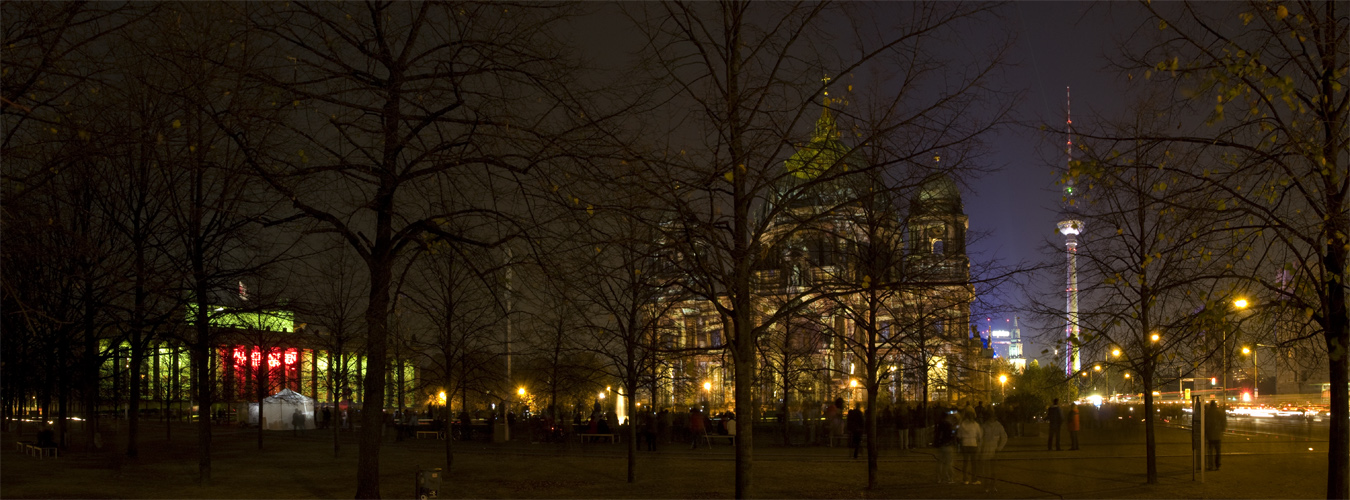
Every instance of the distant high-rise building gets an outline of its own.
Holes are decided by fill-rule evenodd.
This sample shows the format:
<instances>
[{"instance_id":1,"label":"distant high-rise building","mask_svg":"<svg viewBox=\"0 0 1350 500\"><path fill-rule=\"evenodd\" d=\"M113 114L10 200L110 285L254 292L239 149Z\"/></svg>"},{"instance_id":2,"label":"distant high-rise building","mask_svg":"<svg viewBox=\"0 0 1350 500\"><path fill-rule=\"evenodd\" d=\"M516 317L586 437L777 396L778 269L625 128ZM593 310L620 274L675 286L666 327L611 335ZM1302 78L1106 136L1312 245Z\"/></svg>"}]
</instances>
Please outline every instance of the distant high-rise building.
<instances>
[{"instance_id":1,"label":"distant high-rise building","mask_svg":"<svg viewBox=\"0 0 1350 500\"><path fill-rule=\"evenodd\" d=\"M990 331L990 348L994 350L995 357L1001 359L1010 359L1011 337L1011 331L1004 329L996 329Z\"/></svg>"}]
</instances>

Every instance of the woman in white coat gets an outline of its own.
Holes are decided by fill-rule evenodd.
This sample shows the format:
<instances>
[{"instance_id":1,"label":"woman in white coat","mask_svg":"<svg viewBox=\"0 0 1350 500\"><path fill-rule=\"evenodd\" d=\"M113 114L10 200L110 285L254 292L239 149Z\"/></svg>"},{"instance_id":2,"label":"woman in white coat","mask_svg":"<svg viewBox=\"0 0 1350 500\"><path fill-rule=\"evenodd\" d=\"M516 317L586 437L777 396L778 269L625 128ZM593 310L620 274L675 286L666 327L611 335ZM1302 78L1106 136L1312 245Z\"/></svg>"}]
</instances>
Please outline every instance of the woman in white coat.
<instances>
[{"instance_id":1,"label":"woman in white coat","mask_svg":"<svg viewBox=\"0 0 1350 500\"><path fill-rule=\"evenodd\" d=\"M984 477L985 491L990 492L996 491L996 471L993 459L996 452L1002 450L1007 442L1007 435L1003 426L997 419L991 410L985 416L984 421L981 426L983 438L979 446L980 477Z\"/></svg>"}]
</instances>

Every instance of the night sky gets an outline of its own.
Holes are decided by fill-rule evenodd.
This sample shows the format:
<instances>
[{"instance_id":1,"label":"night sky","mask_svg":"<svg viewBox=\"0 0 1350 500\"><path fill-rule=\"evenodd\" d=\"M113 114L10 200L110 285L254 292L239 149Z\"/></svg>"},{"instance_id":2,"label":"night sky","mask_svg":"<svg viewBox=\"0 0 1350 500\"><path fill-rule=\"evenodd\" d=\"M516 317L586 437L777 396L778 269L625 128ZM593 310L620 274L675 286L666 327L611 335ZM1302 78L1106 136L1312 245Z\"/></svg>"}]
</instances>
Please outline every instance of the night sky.
<instances>
[{"instance_id":1,"label":"night sky","mask_svg":"<svg viewBox=\"0 0 1350 500\"><path fill-rule=\"evenodd\" d=\"M1109 57L1118 50L1115 38L1133 30L1133 5L1074 2L1015 2L1004 6L1003 16L1016 29L1018 40L1013 50L1013 66L1007 73L1007 85L1027 92L1016 111L1018 118L1029 125L1004 131L992 139L993 157L999 172L970 181L964 200L972 232L989 233L970 247L971 261L997 259L1004 265L1052 263L1057 266L1049 271L1056 277L1063 275L1063 239L1055 230L1061 197L1057 177L1067 160L1064 154L1065 88L1072 87L1072 110L1075 123L1081 126L1100 114L1110 115L1119 108L1125 79L1108 67ZM1013 314L1020 315L1023 339L1034 340L1034 336L1048 331L1061 332L1063 323L1043 324L1025 312L987 315L978 318L982 331L988 318L993 318L996 329L1009 324ZM1009 307L1025 307L1028 293L1058 293L1062 288L1048 290L1043 287L1024 291L1009 285L996 300ZM1034 344L1024 347L1027 358L1037 358L1044 345ZM1041 123L1056 127L1045 133L1037 127Z\"/></svg>"}]
</instances>

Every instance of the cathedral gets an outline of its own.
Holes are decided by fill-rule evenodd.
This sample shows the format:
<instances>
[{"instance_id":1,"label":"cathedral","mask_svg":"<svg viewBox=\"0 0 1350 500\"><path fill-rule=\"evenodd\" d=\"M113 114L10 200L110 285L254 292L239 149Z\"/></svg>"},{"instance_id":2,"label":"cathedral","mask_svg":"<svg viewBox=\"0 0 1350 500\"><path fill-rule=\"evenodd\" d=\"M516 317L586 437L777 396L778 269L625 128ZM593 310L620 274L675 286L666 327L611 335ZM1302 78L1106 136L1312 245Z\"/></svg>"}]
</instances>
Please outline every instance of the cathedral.
<instances>
[{"instance_id":1,"label":"cathedral","mask_svg":"<svg viewBox=\"0 0 1350 500\"><path fill-rule=\"evenodd\" d=\"M967 220L956 183L936 169L905 192L914 192L907 204L896 202L898 189L887 187L878 168L870 169L842 142L828 99L810 140L784 162L784 171L757 211L760 254L753 278L758 323L770 325L757 340L756 408L808 414L835 399L864 402L869 379L876 384L878 408L904 402L989 400L991 351L984 347L971 325L970 308L975 297L966 250ZM658 308L657 334L664 353L652 385L651 401L664 406L702 406L716 412L733 406L733 362L724 347L724 329L731 327L706 300L672 297Z\"/></svg>"}]
</instances>

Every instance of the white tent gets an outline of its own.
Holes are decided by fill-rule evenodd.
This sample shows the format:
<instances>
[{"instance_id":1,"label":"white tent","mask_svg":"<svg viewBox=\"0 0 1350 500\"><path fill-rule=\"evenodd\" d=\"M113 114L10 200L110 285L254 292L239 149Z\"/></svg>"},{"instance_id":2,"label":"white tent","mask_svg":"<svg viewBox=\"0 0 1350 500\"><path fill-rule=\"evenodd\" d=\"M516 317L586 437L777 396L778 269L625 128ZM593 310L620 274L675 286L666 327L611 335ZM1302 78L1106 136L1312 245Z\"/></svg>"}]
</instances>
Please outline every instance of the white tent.
<instances>
[{"instance_id":1,"label":"white tent","mask_svg":"<svg viewBox=\"0 0 1350 500\"><path fill-rule=\"evenodd\" d=\"M301 429L315 429L314 412L315 400L285 388L278 393L264 399L261 415L263 419L263 425L266 430L292 430L294 427L292 423L296 412L300 413L304 422ZM249 423L257 425L259 413L257 403L249 403Z\"/></svg>"}]
</instances>

